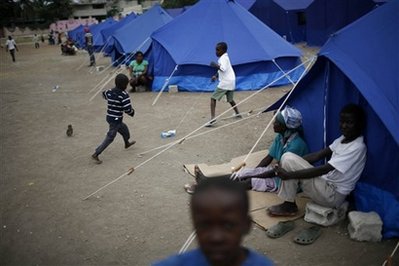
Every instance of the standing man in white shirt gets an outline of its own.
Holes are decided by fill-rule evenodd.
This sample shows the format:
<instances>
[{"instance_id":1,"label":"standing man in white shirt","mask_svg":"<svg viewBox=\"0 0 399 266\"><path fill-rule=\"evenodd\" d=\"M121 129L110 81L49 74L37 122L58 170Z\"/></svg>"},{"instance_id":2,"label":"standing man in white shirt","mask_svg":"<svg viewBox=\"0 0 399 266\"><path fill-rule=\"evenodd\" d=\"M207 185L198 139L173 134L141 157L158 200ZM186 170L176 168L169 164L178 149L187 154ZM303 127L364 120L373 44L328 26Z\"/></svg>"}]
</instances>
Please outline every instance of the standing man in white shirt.
<instances>
[{"instance_id":1,"label":"standing man in white shirt","mask_svg":"<svg viewBox=\"0 0 399 266\"><path fill-rule=\"evenodd\" d=\"M217 88L214 92L211 97L210 110L211 108L211 119L206 126L211 127L216 121L215 119L216 101L220 101L226 94L227 101L231 104L238 118L240 115L238 109L233 99L235 84L236 77L228 56L227 51L228 48L226 42L221 42L216 45L216 54L218 58L218 63L214 62L211 62L211 66L216 68L218 71L216 75L212 77L212 81L215 81L218 77L219 81Z\"/></svg>"},{"instance_id":2,"label":"standing man in white shirt","mask_svg":"<svg viewBox=\"0 0 399 266\"><path fill-rule=\"evenodd\" d=\"M8 39L5 44L6 48L10 53L12 58L13 63L14 62L16 61L15 58L15 50L19 51L18 50L16 43L12 37L10 36L8 36Z\"/></svg>"}]
</instances>

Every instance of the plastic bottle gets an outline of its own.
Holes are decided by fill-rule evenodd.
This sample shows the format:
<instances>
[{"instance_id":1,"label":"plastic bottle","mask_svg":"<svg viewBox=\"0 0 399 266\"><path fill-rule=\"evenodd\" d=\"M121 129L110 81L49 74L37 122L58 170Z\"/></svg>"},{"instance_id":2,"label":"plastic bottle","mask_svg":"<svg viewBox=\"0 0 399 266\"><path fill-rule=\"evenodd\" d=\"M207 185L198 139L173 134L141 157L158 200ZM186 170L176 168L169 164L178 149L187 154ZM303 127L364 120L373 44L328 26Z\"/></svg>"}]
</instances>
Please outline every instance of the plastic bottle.
<instances>
[{"instance_id":1,"label":"plastic bottle","mask_svg":"<svg viewBox=\"0 0 399 266\"><path fill-rule=\"evenodd\" d=\"M163 138L174 137L176 134L176 130L171 130L167 131L162 131L161 134L161 138Z\"/></svg>"},{"instance_id":2,"label":"plastic bottle","mask_svg":"<svg viewBox=\"0 0 399 266\"><path fill-rule=\"evenodd\" d=\"M59 85L55 85L57 86L54 86L52 91L54 92L58 90L60 86Z\"/></svg>"}]
</instances>

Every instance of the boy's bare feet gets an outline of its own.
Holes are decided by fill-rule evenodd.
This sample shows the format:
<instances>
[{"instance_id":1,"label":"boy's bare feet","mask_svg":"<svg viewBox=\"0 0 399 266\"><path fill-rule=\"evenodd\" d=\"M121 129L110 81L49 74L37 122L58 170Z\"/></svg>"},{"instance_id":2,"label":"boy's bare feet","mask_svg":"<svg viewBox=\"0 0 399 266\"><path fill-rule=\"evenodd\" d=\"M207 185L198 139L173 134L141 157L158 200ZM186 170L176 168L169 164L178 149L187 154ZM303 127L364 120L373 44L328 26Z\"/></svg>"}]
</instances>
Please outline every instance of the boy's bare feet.
<instances>
[{"instance_id":1,"label":"boy's bare feet","mask_svg":"<svg viewBox=\"0 0 399 266\"><path fill-rule=\"evenodd\" d=\"M98 157L98 155L97 154L93 154L91 157L95 162L97 164L101 164L102 162Z\"/></svg>"},{"instance_id":2,"label":"boy's bare feet","mask_svg":"<svg viewBox=\"0 0 399 266\"><path fill-rule=\"evenodd\" d=\"M136 141L131 141L133 142L127 142L129 143L125 144L125 149L129 149L128 148L136 143Z\"/></svg>"}]
</instances>

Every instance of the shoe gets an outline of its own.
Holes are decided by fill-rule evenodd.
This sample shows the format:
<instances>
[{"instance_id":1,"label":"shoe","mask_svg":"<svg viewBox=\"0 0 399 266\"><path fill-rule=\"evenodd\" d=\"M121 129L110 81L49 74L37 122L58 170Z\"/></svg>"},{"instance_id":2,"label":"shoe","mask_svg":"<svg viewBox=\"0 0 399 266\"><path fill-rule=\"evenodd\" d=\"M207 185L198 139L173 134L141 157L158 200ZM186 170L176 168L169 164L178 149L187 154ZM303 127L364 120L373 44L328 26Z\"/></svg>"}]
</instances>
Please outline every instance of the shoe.
<instances>
[{"instance_id":1,"label":"shoe","mask_svg":"<svg viewBox=\"0 0 399 266\"><path fill-rule=\"evenodd\" d=\"M294 229L295 225L294 221L281 221L267 229L266 235L271 238L279 238L281 237L290 231Z\"/></svg>"},{"instance_id":2,"label":"shoe","mask_svg":"<svg viewBox=\"0 0 399 266\"><path fill-rule=\"evenodd\" d=\"M136 143L136 141L131 141L133 142L127 142L129 143L125 144L125 149L129 149L128 148Z\"/></svg>"},{"instance_id":3,"label":"shoe","mask_svg":"<svg viewBox=\"0 0 399 266\"><path fill-rule=\"evenodd\" d=\"M102 162L98 157L98 155L97 154L93 154L91 157L95 162L97 164L101 164Z\"/></svg>"},{"instance_id":4,"label":"shoe","mask_svg":"<svg viewBox=\"0 0 399 266\"><path fill-rule=\"evenodd\" d=\"M213 119L212 120L208 122L205 126L206 127L211 127L217 122L215 121L217 120Z\"/></svg>"},{"instance_id":5,"label":"shoe","mask_svg":"<svg viewBox=\"0 0 399 266\"><path fill-rule=\"evenodd\" d=\"M277 205L272 206L267 209L267 212L269 216L276 217L276 216L281 217L289 217L296 216L298 212L298 208L295 202L284 202L284 203Z\"/></svg>"},{"instance_id":6,"label":"shoe","mask_svg":"<svg viewBox=\"0 0 399 266\"><path fill-rule=\"evenodd\" d=\"M237 119L242 119L243 118L241 114L236 114L235 117Z\"/></svg>"},{"instance_id":7,"label":"shoe","mask_svg":"<svg viewBox=\"0 0 399 266\"><path fill-rule=\"evenodd\" d=\"M308 228L303 230L294 238L294 242L301 245L308 245L313 243L321 234L321 227L319 226L312 226Z\"/></svg>"}]
</instances>

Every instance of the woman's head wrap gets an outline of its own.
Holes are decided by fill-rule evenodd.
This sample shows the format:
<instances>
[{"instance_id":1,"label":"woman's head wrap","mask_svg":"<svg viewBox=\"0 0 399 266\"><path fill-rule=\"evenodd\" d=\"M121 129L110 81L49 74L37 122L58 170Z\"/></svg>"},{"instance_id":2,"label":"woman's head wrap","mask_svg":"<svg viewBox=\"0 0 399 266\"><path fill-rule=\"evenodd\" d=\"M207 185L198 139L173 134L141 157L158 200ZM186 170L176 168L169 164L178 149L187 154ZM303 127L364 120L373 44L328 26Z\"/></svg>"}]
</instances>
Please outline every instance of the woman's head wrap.
<instances>
[{"instance_id":1,"label":"woman's head wrap","mask_svg":"<svg viewBox=\"0 0 399 266\"><path fill-rule=\"evenodd\" d=\"M302 124L302 116L300 112L297 109L287 106L277 115L277 119L280 123L281 118L281 116L283 120L285 125L288 129L295 129L299 128ZM279 117L280 113L281 115L279 119Z\"/></svg>"}]
</instances>

